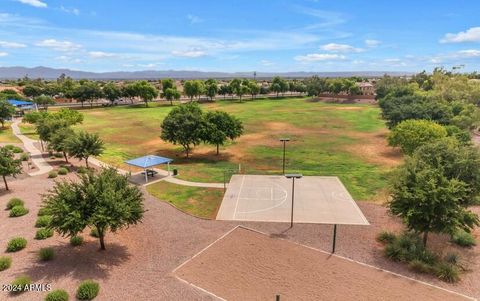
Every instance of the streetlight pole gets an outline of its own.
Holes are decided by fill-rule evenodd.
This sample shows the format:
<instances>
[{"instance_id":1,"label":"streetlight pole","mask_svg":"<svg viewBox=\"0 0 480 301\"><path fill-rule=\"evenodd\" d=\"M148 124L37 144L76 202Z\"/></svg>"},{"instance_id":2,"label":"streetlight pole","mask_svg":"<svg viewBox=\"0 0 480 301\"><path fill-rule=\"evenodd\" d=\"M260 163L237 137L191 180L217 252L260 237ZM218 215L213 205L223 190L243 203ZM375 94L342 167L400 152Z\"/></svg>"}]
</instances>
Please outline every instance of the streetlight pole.
<instances>
[{"instance_id":1,"label":"streetlight pole","mask_svg":"<svg viewBox=\"0 0 480 301\"><path fill-rule=\"evenodd\" d=\"M280 141L283 142L283 165L282 174L286 175L285 174L285 170L286 154L286 142L291 140L289 139L291 138L281 138Z\"/></svg>"},{"instance_id":2,"label":"streetlight pole","mask_svg":"<svg viewBox=\"0 0 480 301\"><path fill-rule=\"evenodd\" d=\"M299 179L303 177L303 175L301 174L287 174L284 176L288 179L292 178L292 190L291 209L291 219L290 224L291 222L290 228L293 228L293 220L294 204L295 186L295 179Z\"/></svg>"}]
</instances>

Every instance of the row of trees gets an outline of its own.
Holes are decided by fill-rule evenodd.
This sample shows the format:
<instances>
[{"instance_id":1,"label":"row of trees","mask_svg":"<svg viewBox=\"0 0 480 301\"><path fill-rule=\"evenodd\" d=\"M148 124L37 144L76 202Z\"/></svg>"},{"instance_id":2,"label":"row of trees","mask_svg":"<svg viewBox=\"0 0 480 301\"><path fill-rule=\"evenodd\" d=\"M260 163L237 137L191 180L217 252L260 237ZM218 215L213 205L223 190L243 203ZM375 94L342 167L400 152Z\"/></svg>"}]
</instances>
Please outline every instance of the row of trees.
<instances>
[{"instance_id":1,"label":"row of trees","mask_svg":"<svg viewBox=\"0 0 480 301\"><path fill-rule=\"evenodd\" d=\"M68 163L68 156L74 157L80 160L85 160L86 167L89 168L88 159L92 156L98 156L104 151L104 144L97 134L83 131L75 132L71 126L83 122L83 115L77 111L68 109L62 109L55 113L41 112L33 112L26 114L23 120L36 126L36 131L39 136L42 146L46 144L48 150L63 153L66 162Z\"/></svg>"},{"instance_id":2,"label":"row of trees","mask_svg":"<svg viewBox=\"0 0 480 301\"><path fill-rule=\"evenodd\" d=\"M378 82L377 95L383 116L391 131L388 140L390 145L400 147L406 156L405 163L394 171L391 180L391 197L387 205L391 213L402 218L408 229L423 234L423 241L426 246L429 233L442 233L453 235L459 231L469 232L476 226L480 225L480 221L477 215L468 209L470 205L478 204L480 197L480 154L478 148L471 143L470 130L476 127L479 119L478 109L470 101L470 94L451 98L451 95L461 95L453 90L447 94L442 93L446 83L452 89L451 82L459 81L457 74L448 74L439 69L419 84L424 74L417 75L410 80L386 76Z\"/></svg>"},{"instance_id":3,"label":"row of trees","mask_svg":"<svg viewBox=\"0 0 480 301\"><path fill-rule=\"evenodd\" d=\"M161 137L164 140L174 144L178 144L182 146L185 152L187 159L192 148L202 142L214 145L216 145L216 153L219 154L219 149L220 145L224 145L228 139L233 140L239 137L243 134L244 129L241 121L235 117L225 112L219 111L210 111L205 114L197 103L189 103L173 108L163 121L161 127L162 128Z\"/></svg>"},{"instance_id":4,"label":"row of trees","mask_svg":"<svg viewBox=\"0 0 480 301\"><path fill-rule=\"evenodd\" d=\"M312 78L306 80L306 91L309 96L318 96L325 93L328 94L333 94L335 97L342 93L344 94L355 95L361 94L360 88L355 84L362 79L356 78L321 78L317 76L313 76Z\"/></svg>"}]
</instances>

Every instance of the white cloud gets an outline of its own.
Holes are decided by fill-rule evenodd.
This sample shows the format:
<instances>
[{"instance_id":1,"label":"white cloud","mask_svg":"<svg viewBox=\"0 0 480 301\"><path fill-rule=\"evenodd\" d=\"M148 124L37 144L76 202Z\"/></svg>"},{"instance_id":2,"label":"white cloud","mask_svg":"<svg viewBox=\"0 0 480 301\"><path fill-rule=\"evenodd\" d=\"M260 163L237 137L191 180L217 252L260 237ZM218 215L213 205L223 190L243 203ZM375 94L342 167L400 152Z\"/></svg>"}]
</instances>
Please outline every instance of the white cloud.
<instances>
[{"instance_id":1,"label":"white cloud","mask_svg":"<svg viewBox=\"0 0 480 301\"><path fill-rule=\"evenodd\" d=\"M262 66L271 66L275 65L275 63L268 60L261 60L260 63Z\"/></svg>"},{"instance_id":2,"label":"white cloud","mask_svg":"<svg viewBox=\"0 0 480 301\"><path fill-rule=\"evenodd\" d=\"M63 6L60 6L60 10L62 10L64 12L71 14L78 15L76 16L80 15L80 10L76 8L67 8Z\"/></svg>"},{"instance_id":3,"label":"white cloud","mask_svg":"<svg viewBox=\"0 0 480 301\"><path fill-rule=\"evenodd\" d=\"M36 43L37 46L50 48L59 51L72 51L81 48L81 45L76 44L69 41L60 41L53 39L47 39Z\"/></svg>"},{"instance_id":4,"label":"white cloud","mask_svg":"<svg viewBox=\"0 0 480 301\"><path fill-rule=\"evenodd\" d=\"M39 0L17 0L18 2L29 5L36 7L45 8L47 7L47 5L46 3Z\"/></svg>"},{"instance_id":5,"label":"white cloud","mask_svg":"<svg viewBox=\"0 0 480 301\"><path fill-rule=\"evenodd\" d=\"M195 15L189 14L188 13L187 18L191 24L194 24L204 22L202 21L204 20L199 17Z\"/></svg>"},{"instance_id":6,"label":"white cloud","mask_svg":"<svg viewBox=\"0 0 480 301\"><path fill-rule=\"evenodd\" d=\"M452 43L473 42L480 42L480 27L473 27L463 32L456 33L448 33L439 41L442 43Z\"/></svg>"},{"instance_id":7,"label":"white cloud","mask_svg":"<svg viewBox=\"0 0 480 301\"><path fill-rule=\"evenodd\" d=\"M8 53L6 52L0 52L0 57L3 57L8 55Z\"/></svg>"},{"instance_id":8,"label":"white cloud","mask_svg":"<svg viewBox=\"0 0 480 301\"><path fill-rule=\"evenodd\" d=\"M3 48L23 48L27 46L24 44L14 42L0 41L0 47Z\"/></svg>"},{"instance_id":9,"label":"white cloud","mask_svg":"<svg viewBox=\"0 0 480 301\"><path fill-rule=\"evenodd\" d=\"M195 58L204 56L207 54L203 51L199 50L185 50L187 51L181 50L175 50L171 52L172 54L173 55L179 57L184 57Z\"/></svg>"},{"instance_id":10,"label":"white cloud","mask_svg":"<svg viewBox=\"0 0 480 301\"><path fill-rule=\"evenodd\" d=\"M324 61L344 60L347 58L343 55L335 54L333 54L312 53L312 54L297 56L294 59L301 62L305 62Z\"/></svg>"},{"instance_id":11,"label":"white cloud","mask_svg":"<svg viewBox=\"0 0 480 301\"><path fill-rule=\"evenodd\" d=\"M360 48L356 48L352 46L347 44L342 44L331 43L320 46L322 47L319 48L326 51L335 52L345 53L352 52L360 52L364 50Z\"/></svg>"},{"instance_id":12,"label":"white cloud","mask_svg":"<svg viewBox=\"0 0 480 301\"><path fill-rule=\"evenodd\" d=\"M372 48L376 47L382 43L378 40L371 39L367 39L366 41L365 39L365 45L368 47Z\"/></svg>"},{"instance_id":13,"label":"white cloud","mask_svg":"<svg viewBox=\"0 0 480 301\"><path fill-rule=\"evenodd\" d=\"M466 57L469 58L476 57L480 57L480 50L470 49L468 50L461 50L457 52L460 56Z\"/></svg>"},{"instance_id":14,"label":"white cloud","mask_svg":"<svg viewBox=\"0 0 480 301\"><path fill-rule=\"evenodd\" d=\"M67 56L64 55L56 57L56 60L63 61L63 62L76 63L80 63L84 62L84 61L78 58L74 58Z\"/></svg>"},{"instance_id":15,"label":"white cloud","mask_svg":"<svg viewBox=\"0 0 480 301\"><path fill-rule=\"evenodd\" d=\"M106 58L118 56L114 53L109 53L101 51L90 51L88 53L91 58Z\"/></svg>"}]
</instances>

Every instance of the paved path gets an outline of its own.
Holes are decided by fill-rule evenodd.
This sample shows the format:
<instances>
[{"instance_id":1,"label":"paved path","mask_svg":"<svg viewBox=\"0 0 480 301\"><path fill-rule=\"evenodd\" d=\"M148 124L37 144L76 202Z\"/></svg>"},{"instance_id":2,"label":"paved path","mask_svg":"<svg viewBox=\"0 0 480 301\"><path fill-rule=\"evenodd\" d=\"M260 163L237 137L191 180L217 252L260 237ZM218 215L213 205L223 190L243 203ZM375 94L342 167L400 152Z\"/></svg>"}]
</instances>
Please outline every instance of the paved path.
<instances>
[{"instance_id":1,"label":"paved path","mask_svg":"<svg viewBox=\"0 0 480 301\"><path fill-rule=\"evenodd\" d=\"M23 144L26 151L30 153L32 161L38 168L38 170L33 172L27 173L31 176L35 176L47 173L53 169L45 160L42 156L42 153L34 144L36 141L22 134L18 126L20 120L16 119L11 125L12 130L14 135L21 140Z\"/></svg>"}]
</instances>

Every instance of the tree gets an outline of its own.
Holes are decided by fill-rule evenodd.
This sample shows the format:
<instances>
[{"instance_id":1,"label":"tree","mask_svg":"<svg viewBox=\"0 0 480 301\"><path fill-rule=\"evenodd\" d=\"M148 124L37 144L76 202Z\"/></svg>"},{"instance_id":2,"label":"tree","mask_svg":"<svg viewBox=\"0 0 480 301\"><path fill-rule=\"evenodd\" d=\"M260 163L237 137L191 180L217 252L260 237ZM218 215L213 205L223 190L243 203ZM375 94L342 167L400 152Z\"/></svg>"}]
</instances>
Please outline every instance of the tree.
<instances>
[{"instance_id":1,"label":"tree","mask_svg":"<svg viewBox=\"0 0 480 301\"><path fill-rule=\"evenodd\" d=\"M132 104L133 104L133 99L138 96L137 93L135 83L129 83L121 88L121 92L123 97L129 98Z\"/></svg>"},{"instance_id":2,"label":"tree","mask_svg":"<svg viewBox=\"0 0 480 301\"><path fill-rule=\"evenodd\" d=\"M8 119L12 118L15 113L15 107L5 100L0 100L0 122L2 125L2 129L6 128L5 127L5 123Z\"/></svg>"},{"instance_id":3,"label":"tree","mask_svg":"<svg viewBox=\"0 0 480 301\"><path fill-rule=\"evenodd\" d=\"M424 120L405 120L396 126L391 132L388 137L389 146L399 146L405 154L410 155L420 146L447 136L447 130L442 126L432 121Z\"/></svg>"},{"instance_id":4,"label":"tree","mask_svg":"<svg viewBox=\"0 0 480 301\"><path fill-rule=\"evenodd\" d=\"M480 224L478 216L465 208L462 204L462 199L465 199L468 193L468 189L465 183L457 179L450 179L443 174L441 169L434 168L415 157L411 158L407 157L405 164L394 174L391 190L391 199L388 203L388 207L391 213L401 218L406 225L408 229L417 232L423 233L423 242L426 247L428 235L430 232L451 234L460 229L467 231Z\"/></svg>"},{"instance_id":5,"label":"tree","mask_svg":"<svg viewBox=\"0 0 480 301\"><path fill-rule=\"evenodd\" d=\"M201 108L195 103L190 103L178 106L172 109L163 121L161 126L162 130L160 138L174 144L178 144L182 146L188 159L192 145L195 146L201 142L204 132L205 124Z\"/></svg>"},{"instance_id":6,"label":"tree","mask_svg":"<svg viewBox=\"0 0 480 301\"><path fill-rule=\"evenodd\" d=\"M96 82L89 81L85 80L81 81L80 80L80 85L77 86L73 92L72 95L74 98L81 102L83 108L85 101L89 101L92 107L93 103L92 102L97 99L102 97L103 94L102 91Z\"/></svg>"},{"instance_id":7,"label":"tree","mask_svg":"<svg viewBox=\"0 0 480 301\"><path fill-rule=\"evenodd\" d=\"M98 134L94 133L93 134L83 131L82 131L77 134L72 136L68 139L66 143L66 147L69 155L79 159L80 160L85 160L86 166L88 169L88 160L90 156L97 156L102 154L104 149L104 142L99 138Z\"/></svg>"},{"instance_id":8,"label":"tree","mask_svg":"<svg viewBox=\"0 0 480 301\"><path fill-rule=\"evenodd\" d=\"M219 88L218 94L223 95L224 99L225 99L227 94L231 94L232 93L229 85L227 84L223 84L225 85L221 85Z\"/></svg>"},{"instance_id":9,"label":"tree","mask_svg":"<svg viewBox=\"0 0 480 301\"><path fill-rule=\"evenodd\" d=\"M152 85L146 81L135 82L134 86L135 92L136 90L136 95L140 97L145 103L145 106L148 107L148 102L153 100L154 99L158 96L158 90Z\"/></svg>"},{"instance_id":10,"label":"tree","mask_svg":"<svg viewBox=\"0 0 480 301\"><path fill-rule=\"evenodd\" d=\"M163 92L162 96L168 101L170 101L170 104L173 105L173 100L179 100L181 96L180 92L175 88L168 88Z\"/></svg>"},{"instance_id":11,"label":"tree","mask_svg":"<svg viewBox=\"0 0 480 301\"><path fill-rule=\"evenodd\" d=\"M170 89L176 88L174 80L170 78L165 79L161 80L162 87L162 91L165 93L166 90L170 88L172 88Z\"/></svg>"},{"instance_id":12,"label":"tree","mask_svg":"<svg viewBox=\"0 0 480 301\"><path fill-rule=\"evenodd\" d=\"M42 106L44 110L48 110L48 106L51 105L55 104L55 102L52 97L45 95L41 95L34 98L33 97L33 102L39 106Z\"/></svg>"},{"instance_id":13,"label":"tree","mask_svg":"<svg viewBox=\"0 0 480 301\"><path fill-rule=\"evenodd\" d=\"M191 102L193 101L193 97L198 97L204 93L205 87L203 81L197 80L186 80L184 84L184 94L188 97L189 97Z\"/></svg>"},{"instance_id":14,"label":"tree","mask_svg":"<svg viewBox=\"0 0 480 301\"><path fill-rule=\"evenodd\" d=\"M145 212L143 203L144 199L142 194L138 187L129 184L127 176L119 175L115 168L105 168L99 174L89 173L80 176L80 181L68 181L57 182L53 188L43 198L43 206L51 215L51 221L47 227L56 231L63 236L74 236L81 232L87 227L97 229L101 250L105 250L105 234L109 231L114 233L121 229L134 225L141 221Z\"/></svg>"},{"instance_id":15,"label":"tree","mask_svg":"<svg viewBox=\"0 0 480 301\"><path fill-rule=\"evenodd\" d=\"M41 87L34 85L26 85L23 89L23 94L28 97L36 97L41 95L45 92L44 91Z\"/></svg>"},{"instance_id":16,"label":"tree","mask_svg":"<svg viewBox=\"0 0 480 301\"><path fill-rule=\"evenodd\" d=\"M214 79L207 79L209 80L205 81L205 91L206 95L210 98L211 101L217 95L218 89L218 84L216 80Z\"/></svg>"},{"instance_id":17,"label":"tree","mask_svg":"<svg viewBox=\"0 0 480 301\"><path fill-rule=\"evenodd\" d=\"M46 116L48 117L39 119L35 124L36 126L36 131L39 136L39 140L46 142L50 142L51 140L52 135L62 128L64 128L68 127L68 125L66 121L62 119L52 118L52 117L48 115ZM43 149L43 145L42 143L42 147Z\"/></svg>"},{"instance_id":18,"label":"tree","mask_svg":"<svg viewBox=\"0 0 480 301\"><path fill-rule=\"evenodd\" d=\"M48 147L52 150L56 152L61 152L63 155L65 159L66 163L69 163L67 154L68 148L68 140L75 135L74 131L69 127L65 127L59 129L51 135L50 140Z\"/></svg>"},{"instance_id":19,"label":"tree","mask_svg":"<svg viewBox=\"0 0 480 301\"><path fill-rule=\"evenodd\" d=\"M121 97L122 93L121 89L116 85L112 82L108 82L103 88L103 93L106 99L108 99L111 103L112 106L116 100Z\"/></svg>"},{"instance_id":20,"label":"tree","mask_svg":"<svg viewBox=\"0 0 480 301\"><path fill-rule=\"evenodd\" d=\"M283 93L282 94L288 90L288 82L281 78L277 76L273 78L272 81L270 88L271 91L275 92L277 97L279 97L279 93Z\"/></svg>"},{"instance_id":21,"label":"tree","mask_svg":"<svg viewBox=\"0 0 480 301\"><path fill-rule=\"evenodd\" d=\"M14 154L11 150L6 147L0 147L0 175L2 175L6 190L10 190L9 189L6 179L7 176L11 176L15 177L18 174L22 173L22 169L21 160L17 159L15 159Z\"/></svg>"},{"instance_id":22,"label":"tree","mask_svg":"<svg viewBox=\"0 0 480 301\"><path fill-rule=\"evenodd\" d=\"M241 121L235 117L225 112L219 111L210 111L205 115L206 125L203 140L208 143L216 145L216 154L219 155L219 146L224 144L228 138L229 139L233 140L239 137L243 134L244 129Z\"/></svg>"},{"instance_id":23,"label":"tree","mask_svg":"<svg viewBox=\"0 0 480 301\"><path fill-rule=\"evenodd\" d=\"M260 91L260 88L257 82L253 80L249 80L247 84L249 91L252 97L253 100L257 94L258 95Z\"/></svg>"}]
</instances>

